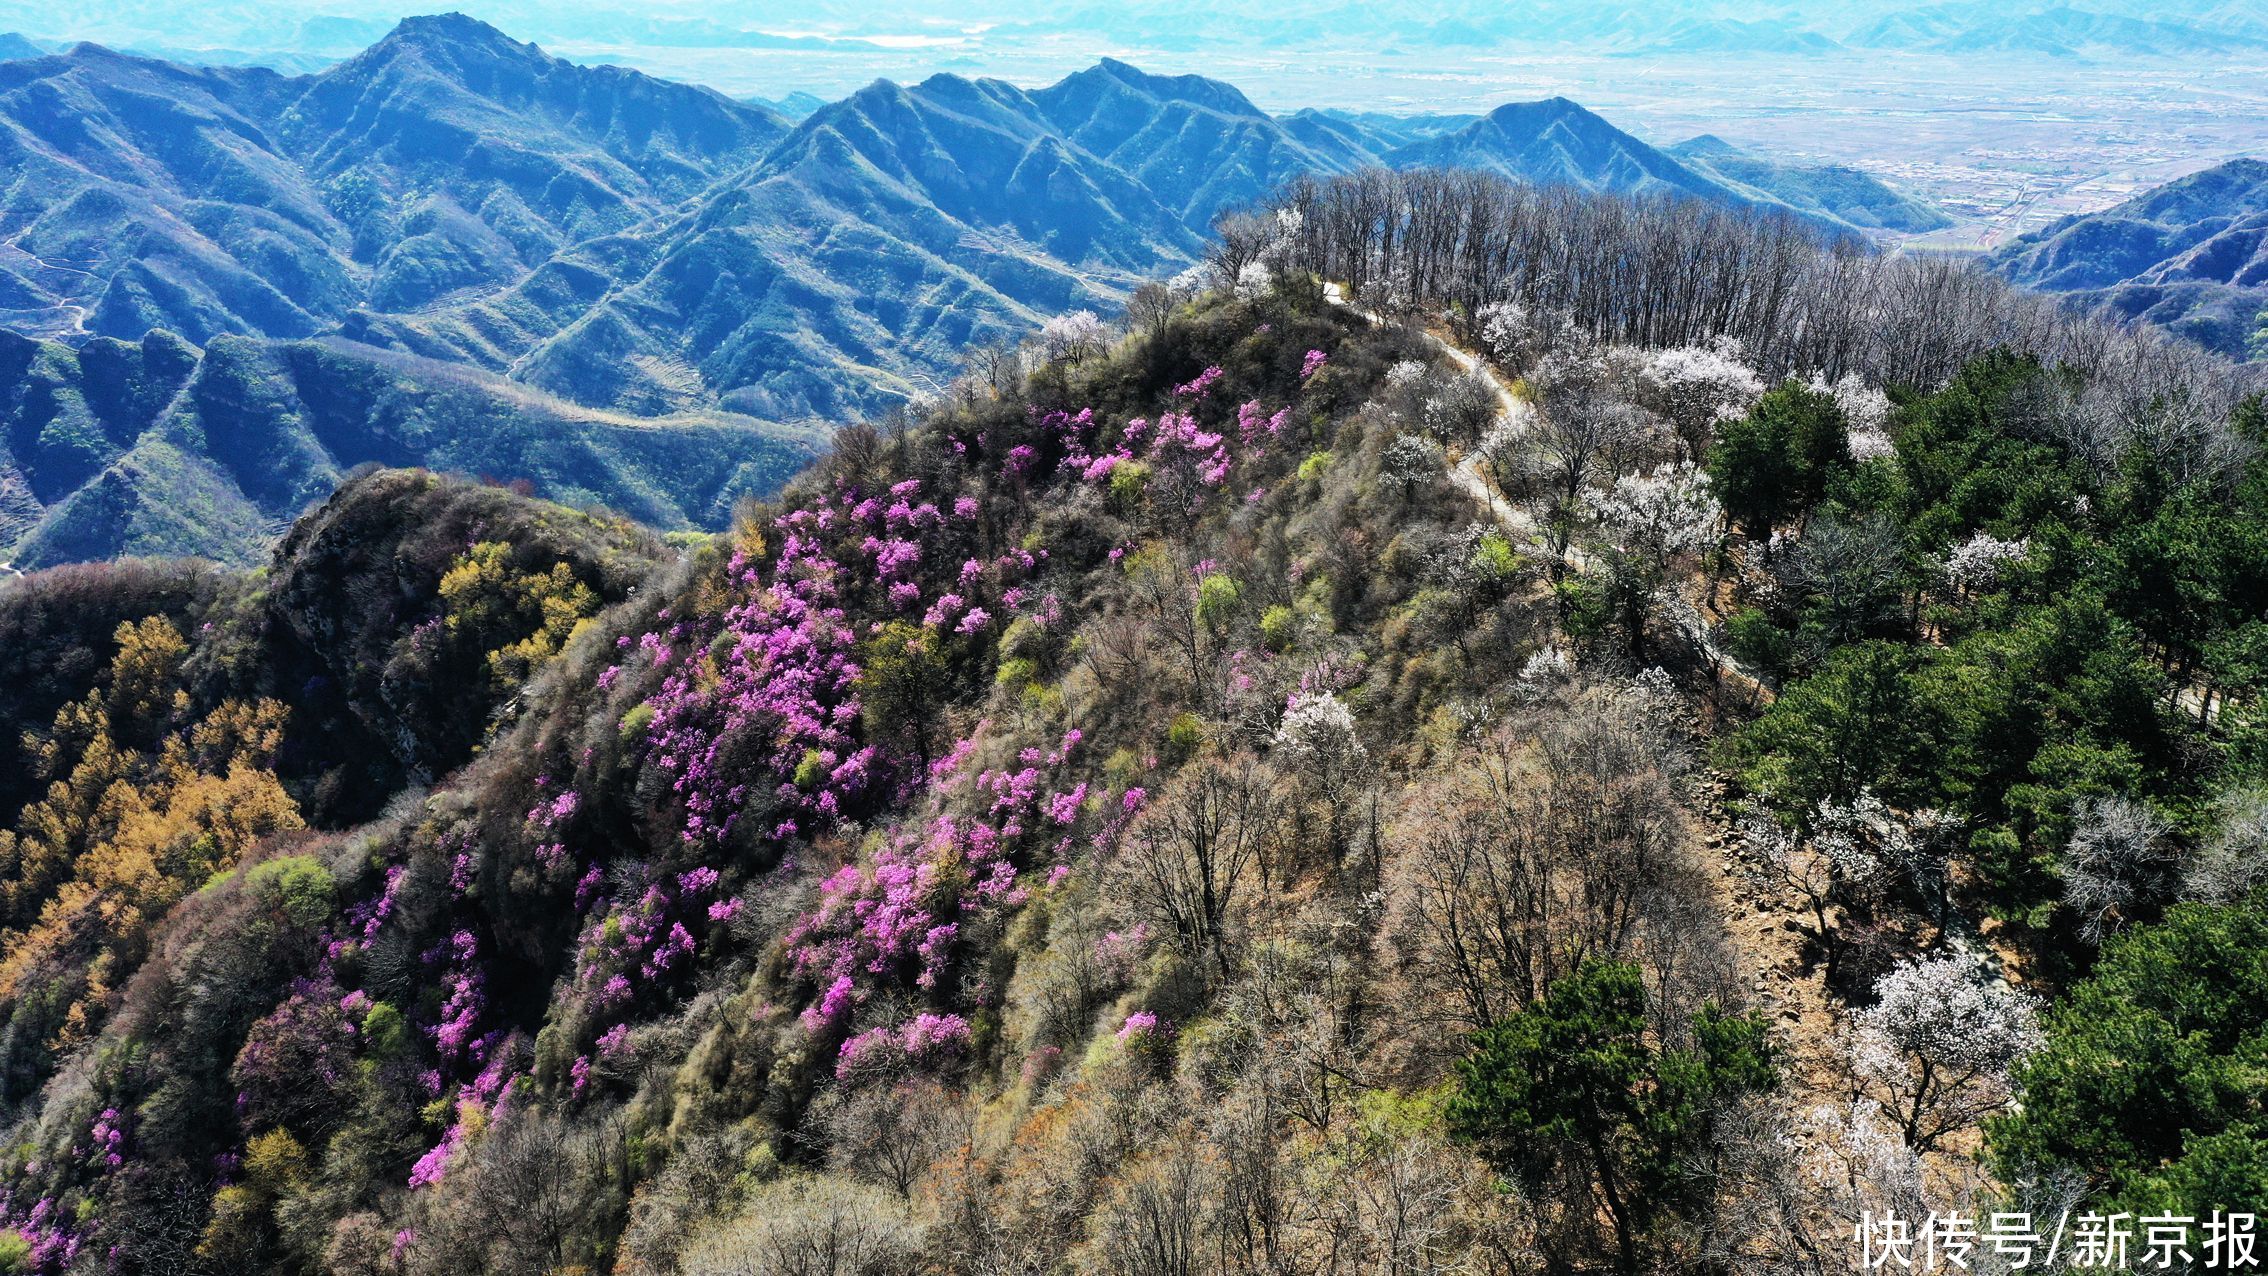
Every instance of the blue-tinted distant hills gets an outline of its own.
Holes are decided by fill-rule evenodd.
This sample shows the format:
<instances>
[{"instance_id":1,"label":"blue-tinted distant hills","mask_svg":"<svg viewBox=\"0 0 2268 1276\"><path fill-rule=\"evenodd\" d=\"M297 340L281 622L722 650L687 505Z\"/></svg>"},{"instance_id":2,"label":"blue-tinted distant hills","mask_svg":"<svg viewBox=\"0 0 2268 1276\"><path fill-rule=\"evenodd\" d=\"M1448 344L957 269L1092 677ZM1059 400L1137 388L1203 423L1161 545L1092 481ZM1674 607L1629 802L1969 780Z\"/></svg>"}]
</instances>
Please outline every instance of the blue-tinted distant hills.
<instances>
[{"instance_id":1,"label":"blue-tinted distant hills","mask_svg":"<svg viewBox=\"0 0 2268 1276\"><path fill-rule=\"evenodd\" d=\"M1387 152L1383 159L1393 167L1471 168L1529 182L1652 196L1677 196L1740 206L1763 205L1767 200L1719 179L1617 129L1601 117L1566 98L1556 97L1541 101L1505 105L1460 129L1409 143Z\"/></svg>"},{"instance_id":2,"label":"blue-tinted distant hills","mask_svg":"<svg viewBox=\"0 0 2268 1276\"><path fill-rule=\"evenodd\" d=\"M23 407L0 469L0 553L12 537L48 556L154 543L229 556L357 457L397 463L472 464L685 524L716 521L734 494L779 482L813 423L853 419L942 384L972 344L1019 337L1067 308L1111 308L1138 283L1197 261L1214 214L1261 198L1289 178L1379 165L1472 167L1535 182L1793 212L1834 233L1877 224L1882 192L1709 156L1679 158L1562 99L1508 106L1485 116L1271 115L1227 83L1105 61L1040 89L942 74L909 86L881 80L832 104L793 100L784 111L613 66L575 64L454 14L404 20L368 47L315 74L178 64L87 45L0 62L0 326L31 340L40 366L64 367L77 351L137 348L154 331L205 375L217 357L274 392L244 398L236 437L296 438L326 380L388 367L421 384L446 367L467 377L380 458L330 444L289 483L260 487L203 449L215 436L154 412L110 417L90 436L70 411ZM672 414L681 440L604 480L605 447L564 469L483 439L525 437L511 411L542 424L575 404L609 422ZM168 508L211 511L166 533L88 534L93 512L141 528ZM728 480L699 442L704 428L763 458ZM353 26L311 28L309 39L350 39ZM380 427L348 411L341 429Z\"/></svg>"},{"instance_id":3,"label":"blue-tinted distant hills","mask_svg":"<svg viewBox=\"0 0 2268 1276\"><path fill-rule=\"evenodd\" d=\"M1669 152L1691 167L1793 209L1863 230L1916 234L1944 228L1953 223L1943 212L1861 171L1840 165L1806 166L1785 163L1746 153L1711 135L1703 135L1668 148Z\"/></svg>"},{"instance_id":4,"label":"blue-tinted distant hills","mask_svg":"<svg viewBox=\"0 0 2268 1276\"><path fill-rule=\"evenodd\" d=\"M2126 317L2146 319L2235 358L2263 354L2260 322L2268 315L2268 162L2246 158L2211 168L2145 192L2102 212L2068 217L2007 244L1987 257L1988 266L2015 282L2070 297L2077 306L2107 308Z\"/></svg>"}]
</instances>

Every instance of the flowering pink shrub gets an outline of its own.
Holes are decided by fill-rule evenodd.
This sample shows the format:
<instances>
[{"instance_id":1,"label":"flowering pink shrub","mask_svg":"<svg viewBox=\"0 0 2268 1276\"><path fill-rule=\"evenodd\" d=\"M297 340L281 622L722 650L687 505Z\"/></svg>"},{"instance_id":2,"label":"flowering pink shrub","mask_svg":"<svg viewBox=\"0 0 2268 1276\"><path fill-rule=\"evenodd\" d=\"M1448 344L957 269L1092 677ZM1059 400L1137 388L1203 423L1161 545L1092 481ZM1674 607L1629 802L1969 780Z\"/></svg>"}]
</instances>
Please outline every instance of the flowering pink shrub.
<instances>
[{"instance_id":1,"label":"flowering pink shrub","mask_svg":"<svg viewBox=\"0 0 2268 1276\"><path fill-rule=\"evenodd\" d=\"M1323 350L1311 349L1304 356L1300 373L1302 381L1311 378L1328 363L1328 356Z\"/></svg>"},{"instance_id":2,"label":"flowering pink shrub","mask_svg":"<svg viewBox=\"0 0 2268 1276\"><path fill-rule=\"evenodd\" d=\"M52 1197L43 1195L36 1199L29 1210L19 1214L11 1201L0 1199L0 1228L14 1232L22 1239L26 1247L17 1270L42 1276L65 1271L73 1265L82 1245L82 1238L69 1228L70 1221Z\"/></svg>"},{"instance_id":3,"label":"flowering pink shrub","mask_svg":"<svg viewBox=\"0 0 2268 1276\"><path fill-rule=\"evenodd\" d=\"M1052 748L1023 750L1020 769L987 769L967 778L962 771L973 743L964 740L932 767L932 780L941 793L959 789L966 778L970 797L984 805L980 815L945 813L886 842L870 864L848 864L822 883L820 905L797 921L786 939L796 969L827 990L803 1018L807 1028L820 1033L840 1024L861 997L860 984L889 984L909 979L917 988L938 988L964 923L994 907L1021 903L1026 892L1018 886L1020 846L1037 838L1043 822L1065 828L1077 820L1087 791L1083 782L1064 790L1049 788L1048 774L1068 764L1083 734L1072 729Z\"/></svg>"},{"instance_id":4,"label":"flowering pink shrub","mask_svg":"<svg viewBox=\"0 0 2268 1276\"><path fill-rule=\"evenodd\" d=\"M466 1137L465 1120L461 1114L459 1119L450 1126L441 1141L425 1153L414 1163L408 1179L408 1185L413 1191L441 1182L446 1176L450 1161Z\"/></svg>"},{"instance_id":5,"label":"flowering pink shrub","mask_svg":"<svg viewBox=\"0 0 2268 1276\"><path fill-rule=\"evenodd\" d=\"M727 570L746 596L722 615L689 657L676 665L653 699L647 742L653 762L670 774L685 811L683 835L689 843L727 834L748 799L750 784L769 782L774 796L800 813L828 820L863 792L873 759L873 748L858 746L851 732L860 709L853 690L860 670L852 656L856 638L839 604L839 568L812 533L812 511L798 510L776 520L785 540L769 575L743 551L733 556ZM902 498L887 517L911 525L939 520L933 505L900 509ZM826 781L806 791L789 780L810 759L817 759Z\"/></svg>"},{"instance_id":6,"label":"flowering pink shrub","mask_svg":"<svg viewBox=\"0 0 2268 1276\"><path fill-rule=\"evenodd\" d=\"M960 1015L923 1012L896 1028L875 1027L846 1039L840 1047L835 1071L838 1079L902 1070L911 1067L935 1067L963 1053L972 1037L969 1023Z\"/></svg>"},{"instance_id":7,"label":"flowering pink shrub","mask_svg":"<svg viewBox=\"0 0 2268 1276\"><path fill-rule=\"evenodd\" d=\"M1189 382L1173 387L1174 396L1201 400L1208 395L1212 387L1224 374L1221 367L1214 365L1206 368L1195 378Z\"/></svg>"},{"instance_id":8,"label":"flowering pink shrub","mask_svg":"<svg viewBox=\"0 0 2268 1276\"><path fill-rule=\"evenodd\" d=\"M125 1134L123 1117L115 1107L103 1109L90 1127L89 1135L93 1154L104 1169L116 1169L124 1164Z\"/></svg>"},{"instance_id":9,"label":"flowering pink shrub","mask_svg":"<svg viewBox=\"0 0 2268 1276\"><path fill-rule=\"evenodd\" d=\"M1282 408L1272 415L1265 415L1258 400L1253 400L1241 405L1238 410L1238 426L1240 441L1256 458L1263 453L1265 442L1279 436L1289 418L1290 408Z\"/></svg>"}]
</instances>

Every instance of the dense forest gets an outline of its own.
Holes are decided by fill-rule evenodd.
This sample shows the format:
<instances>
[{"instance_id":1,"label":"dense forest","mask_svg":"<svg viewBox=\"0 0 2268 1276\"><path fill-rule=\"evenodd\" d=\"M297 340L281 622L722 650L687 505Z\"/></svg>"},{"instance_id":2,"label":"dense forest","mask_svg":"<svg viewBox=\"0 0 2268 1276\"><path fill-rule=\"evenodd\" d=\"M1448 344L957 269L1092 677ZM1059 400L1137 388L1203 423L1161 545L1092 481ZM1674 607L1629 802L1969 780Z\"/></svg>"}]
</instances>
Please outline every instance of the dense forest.
<instances>
[{"instance_id":1,"label":"dense forest","mask_svg":"<svg viewBox=\"0 0 2268 1276\"><path fill-rule=\"evenodd\" d=\"M725 534L658 537L618 518L412 470L358 473L249 573L145 560L54 569L0 591L10 821L0 840L1 1271L395 1274L1820 1272L1850 1268L1863 1215L2082 1210L2205 1217L2268 1197L2258 1070L2268 1039L2267 415L2209 359L2062 313L1966 271L1857 255L1783 224L1694 206L1531 191L1484 177L1370 173L1293 188L1271 209L1226 219L1207 277L1143 288L1120 328L1072 314L1025 346L980 349L945 397L861 426Z\"/></svg>"}]
</instances>

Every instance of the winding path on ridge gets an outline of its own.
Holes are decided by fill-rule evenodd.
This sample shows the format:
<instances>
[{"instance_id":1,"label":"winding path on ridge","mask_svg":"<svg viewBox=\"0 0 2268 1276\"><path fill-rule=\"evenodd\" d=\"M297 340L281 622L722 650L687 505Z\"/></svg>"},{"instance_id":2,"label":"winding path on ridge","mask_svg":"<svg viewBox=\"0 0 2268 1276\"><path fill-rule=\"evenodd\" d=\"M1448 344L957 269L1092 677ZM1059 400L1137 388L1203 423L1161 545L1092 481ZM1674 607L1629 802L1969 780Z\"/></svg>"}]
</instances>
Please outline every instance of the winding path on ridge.
<instances>
[{"instance_id":1,"label":"winding path on ridge","mask_svg":"<svg viewBox=\"0 0 2268 1276\"><path fill-rule=\"evenodd\" d=\"M1519 543L1544 545L1542 529L1532 514L1513 505L1481 469L1482 457L1477 450L1464 456L1447 470L1451 482ZM1499 402L1497 417L1516 438L1533 428L1539 416L1533 405L1516 394L1488 362L1454 344L1437 332L1412 326L1443 355L1467 373L1485 379ZM1714 667L1719 678L1735 679L1752 696L1769 695L1758 679L1718 646L1706 621L1694 627L1686 635ZM1355 304L1337 282L1326 282L1323 286L1325 299L1376 326L1388 322L1381 315ZM1579 571L1588 567L1587 557L1580 547L1569 545L1564 558L1566 565Z\"/></svg>"},{"instance_id":2,"label":"winding path on ridge","mask_svg":"<svg viewBox=\"0 0 2268 1276\"><path fill-rule=\"evenodd\" d=\"M1486 509L1498 524L1521 541L1541 541L1541 530L1532 516L1512 505L1481 470L1482 457L1478 451L1469 452L1448 470L1450 481L1476 504ZM1461 349L1436 332L1416 328L1437 350L1467 373L1481 377L1490 386L1498 402L1497 419L1509 426L1511 434L1520 435L1534 426L1534 407L1518 396L1487 361ZM1354 304L1339 283L1324 283L1325 299L1377 326L1386 322L1380 315Z\"/></svg>"},{"instance_id":3,"label":"winding path on ridge","mask_svg":"<svg viewBox=\"0 0 2268 1276\"><path fill-rule=\"evenodd\" d=\"M1775 1018L1786 1041L1793 1046L1797 1078L1804 1087L1817 1087L1830 1072L1827 1053L1836 1018L1823 976L1805 949L1806 915L1800 902L1779 885L1758 874L1725 807L1720 783L1695 809L1703 828L1705 862L1714 870L1716 902L1754 1004ZM1535 518L1512 505L1481 470L1481 457L1474 452L1448 468L1448 478L1511 535L1525 542L1541 542ZM1500 419L1517 435L1533 428L1538 416L1533 406L1515 394L1490 364L1431 330L1415 329L1465 372L1484 377L1497 395ZM1755 678L1716 645L1705 621L1690 636L1723 680L1734 683L1752 697L1770 695ZM1389 321L1353 302L1339 284L1324 283L1325 299L1376 326ZM1570 546L1569 565L1581 568L1580 551Z\"/></svg>"}]
</instances>

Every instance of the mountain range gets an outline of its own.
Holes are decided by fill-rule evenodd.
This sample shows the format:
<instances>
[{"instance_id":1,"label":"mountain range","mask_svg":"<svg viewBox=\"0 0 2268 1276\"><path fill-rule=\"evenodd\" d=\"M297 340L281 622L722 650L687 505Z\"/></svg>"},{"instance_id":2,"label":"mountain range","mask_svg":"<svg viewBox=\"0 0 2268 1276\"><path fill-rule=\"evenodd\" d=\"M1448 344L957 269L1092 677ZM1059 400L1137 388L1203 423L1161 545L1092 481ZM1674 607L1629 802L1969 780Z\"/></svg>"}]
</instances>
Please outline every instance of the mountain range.
<instances>
[{"instance_id":1,"label":"mountain range","mask_svg":"<svg viewBox=\"0 0 2268 1276\"><path fill-rule=\"evenodd\" d=\"M545 496L606 501L668 526L719 525L734 496L779 480L817 425L872 413L942 385L971 345L1022 336L1054 313L1115 306L1135 284L1196 262L1215 213L1260 199L1290 177L1377 166L1465 166L1536 182L1790 212L1832 235L1912 225L1930 213L1858 174L1656 149L1565 98L1505 106L1485 116L1269 115L1230 84L1197 76L1158 76L1110 59L1040 89L943 74L906 86L882 79L834 103L777 109L612 66L580 66L456 14L406 19L371 47L317 74L181 65L92 46L1 62L0 325L44 346L24 360L65 367L70 349L137 349L152 332L174 363L252 368L274 394L240 397L251 434L295 439L307 365L441 381L488 426L465 439L414 430L368 448L334 437L286 481L253 480L160 405L104 417L83 448L49 448L44 406L19 412L0 484L11 502L0 535L27 562L153 547L245 561L272 528L358 460L484 466L499 477L557 482ZM633 466L609 483L587 466L545 467L498 443L502 405L525 402L535 421L578 420L579 437L623 438L627 418L659 417L683 476ZM712 425L722 440L768 439L747 466L727 467L693 436ZM89 533L84 509L140 511ZM163 504L208 512L159 529Z\"/></svg>"},{"instance_id":2,"label":"mountain range","mask_svg":"<svg viewBox=\"0 0 2268 1276\"><path fill-rule=\"evenodd\" d=\"M2237 359L2268 352L2261 325L2268 320L2268 162L2244 158L2208 169L2142 193L2102 212L2067 217L2001 247L1986 258L1988 266L2016 283L2069 296L2075 304L2152 322Z\"/></svg>"},{"instance_id":3,"label":"mountain range","mask_svg":"<svg viewBox=\"0 0 2268 1276\"><path fill-rule=\"evenodd\" d=\"M201 349L156 329L134 343L101 336L77 348L0 332L0 537L18 568L137 555L196 555L241 565L257 560L273 535L357 468L371 464L422 465L467 474L524 481L560 500L608 507L662 530L721 526L744 495L768 495L818 452L826 433L706 411L642 419L572 405L476 370L330 339L274 340L222 335Z\"/></svg>"}]
</instances>

